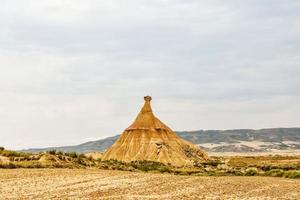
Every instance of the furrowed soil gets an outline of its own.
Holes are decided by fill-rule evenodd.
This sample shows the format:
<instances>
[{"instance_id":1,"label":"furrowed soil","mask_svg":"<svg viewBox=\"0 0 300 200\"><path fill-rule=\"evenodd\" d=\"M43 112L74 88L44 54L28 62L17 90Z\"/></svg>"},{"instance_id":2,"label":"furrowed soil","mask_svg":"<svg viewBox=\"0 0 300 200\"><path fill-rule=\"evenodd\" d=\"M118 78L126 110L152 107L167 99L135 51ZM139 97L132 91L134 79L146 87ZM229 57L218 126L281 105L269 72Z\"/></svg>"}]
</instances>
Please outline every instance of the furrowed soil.
<instances>
[{"instance_id":1,"label":"furrowed soil","mask_svg":"<svg viewBox=\"0 0 300 200\"><path fill-rule=\"evenodd\" d=\"M269 177L263 177L229 176L217 177L183 176L166 174L140 173L107 170L89 169L0 169L0 199L85 199L299 199L300 195L300 179L292 179Z\"/></svg>"}]
</instances>

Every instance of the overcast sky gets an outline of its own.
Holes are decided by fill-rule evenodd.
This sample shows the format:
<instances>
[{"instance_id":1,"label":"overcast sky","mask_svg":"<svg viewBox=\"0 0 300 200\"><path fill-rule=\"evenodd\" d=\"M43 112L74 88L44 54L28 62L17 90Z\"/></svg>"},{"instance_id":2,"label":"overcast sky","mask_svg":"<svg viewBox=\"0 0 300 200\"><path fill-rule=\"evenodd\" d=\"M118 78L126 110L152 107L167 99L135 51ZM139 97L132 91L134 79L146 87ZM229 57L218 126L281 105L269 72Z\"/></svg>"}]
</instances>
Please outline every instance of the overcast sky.
<instances>
[{"instance_id":1,"label":"overcast sky","mask_svg":"<svg viewBox=\"0 0 300 200\"><path fill-rule=\"evenodd\" d=\"M159 118L175 130L224 129L284 127L300 127L300 1L294 0L221 0L217 1L193 0L64 0L0 0L0 145L13 149L67 145L76 144L119 134L131 124L143 104L143 96L151 94L153 109Z\"/></svg>"}]
</instances>

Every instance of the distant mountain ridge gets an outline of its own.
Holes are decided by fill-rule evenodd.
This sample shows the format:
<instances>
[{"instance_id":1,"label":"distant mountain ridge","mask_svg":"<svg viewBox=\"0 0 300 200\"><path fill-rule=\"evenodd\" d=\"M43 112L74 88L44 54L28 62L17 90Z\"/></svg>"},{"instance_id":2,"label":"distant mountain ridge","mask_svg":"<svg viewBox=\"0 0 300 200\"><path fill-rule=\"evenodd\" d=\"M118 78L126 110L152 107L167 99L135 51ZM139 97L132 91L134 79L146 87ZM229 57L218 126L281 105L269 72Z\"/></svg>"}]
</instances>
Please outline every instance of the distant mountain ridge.
<instances>
[{"instance_id":1,"label":"distant mountain ridge","mask_svg":"<svg viewBox=\"0 0 300 200\"><path fill-rule=\"evenodd\" d=\"M250 129L218 130L209 130L187 131L176 132L179 136L197 145L210 152L244 152L242 153L251 152L268 152L284 150L300 150L300 128L272 128L268 129L262 129L258 130ZM46 151L54 149L58 151L84 153L100 151L100 152L104 151L112 145L117 140L120 135L115 136L95 141L87 142L79 145L58 147L41 148L21 150L27 152L37 152Z\"/></svg>"}]
</instances>

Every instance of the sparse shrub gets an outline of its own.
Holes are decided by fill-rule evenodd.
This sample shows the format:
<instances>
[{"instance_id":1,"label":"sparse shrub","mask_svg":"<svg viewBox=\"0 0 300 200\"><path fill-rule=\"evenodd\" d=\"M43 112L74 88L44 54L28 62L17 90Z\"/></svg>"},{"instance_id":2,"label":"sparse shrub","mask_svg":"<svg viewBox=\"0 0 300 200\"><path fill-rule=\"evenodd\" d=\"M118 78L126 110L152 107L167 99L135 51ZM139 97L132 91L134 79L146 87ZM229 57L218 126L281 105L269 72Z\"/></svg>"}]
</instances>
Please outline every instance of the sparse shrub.
<instances>
[{"instance_id":1,"label":"sparse shrub","mask_svg":"<svg viewBox=\"0 0 300 200\"><path fill-rule=\"evenodd\" d=\"M137 170L133 167L131 165L130 167L129 165L126 169L128 171L132 171L130 172L135 171Z\"/></svg>"},{"instance_id":2,"label":"sparse shrub","mask_svg":"<svg viewBox=\"0 0 300 200\"><path fill-rule=\"evenodd\" d=\"M45 153L47 153L52 155L56 155L56 150L54 149L52 150L50 150Z\"/></svg>"},{"instance_id":3,"label":"sparse shrub","mask_svg":"<svg viewBox=\"0 0 300 200\"><path fill-rule=\"evenodd\" d=\"M258 174L258 172L257 168L247 168L245 174L247 176L254 176Z\"/></svg>"},{"instance_id":4,"label":"sparse shrub","mask_svg":"<svg viewBox=\"0 0 300 200\"><path fill-rule=\"evenodd\" d=\"M53 163L52 166L54 168L64 168L64 165L60 163Z\"/></svg>"},{"instance_id":5,"label":"sparse shrub","mask_svg":"<svg viewBox=\"0 0 300 200\"><path fill-rule=\"evenodd\" d=\"M0 163L0 168L7 169L14 169L18 167L18 166L11 162L10 163L4 164L5 163Z\"/></svg>"},{"instance_id":6,"label":"sparse shrub","mask_svg":"<svg viewBox=\"0 0 300 200\"><path fill-rule=\"evenodd\" d=\"M186 171L178 171L174 174L183 175L185 175L186 176L190 174Z\"/></svg>"},{"instance_id":7,"label":"sparse shrub","mask_svg":"<svg viewBox=\"0 0 300 200\"><path fill-rule=\"evenodd\" d=\"M63 153L65 152L60 151L56 152L56 155L61 155L61 156L65 154Z\"/></svg>"},{"instance_id":8,"label":"sparse shrub","mask_svg":"<svg viewBox=\"0 0 300 200\"><path fill-rule=\"evenodd\" d=\"M262 167L261 165L261 169L264 171L268 171L272 169L270 168L273 166L269 165L263 165Z\"/></svg>"},{"instance_id":9,"label":"sparse shrub","mask_svg":"<svg viewBox=\"0 0 300 200\"><path fill-rule=\"evenodd\" d=\"M216 176L216 173L214 172L208 172L207 175L210 176Z\"/></svg>"},{"instance_id":10,"label":"sparse shrub","mask_svg":"<svg viewBox=\"0 0 300 200\"><path fill-rule=\"evenodd\" d=\"M66 152L65 155L73 158L78 158L78 154L75 152Z\"/></svg>"},{"instance_id":11,"label":"sparse shrub","mask_svg":"<svg viewBox=\"0 0 300 200\"><path fill-rule=\"evenodd\" d=\"M17 162L13 163L16 167L17 168L42 168L43 166L42 167L41 163L34 161L25 161L21 162Z\"/></svg>"},{"instance_id":12,"label":"sparse shrub","mask_svg":"<svg viewBox=\"0 0 300 200\"><path fill-rule=\"evenodd\" d=\"M231 170L227 170L226 173L226 174L231 175L239 176L243 176L244 174L241 170L235 169L229 169Z\"/></svg>"},{"instance_id":13,"label":"sparse shrub","mask_svg":"<svg viewBox=\"0 0 300 200\"><path fill-rule=\"evenodd\" d=\"M76 162L81 165L87 166L87 164L86 159L87 159L85 155L83 154L78 154L80 155L77 154Z\"/></svg>"},{"instance_id":14,"label":"sparse shrub","mask_svg":"<svg viewBox=\"0 0 300 200\"><path fill-rule=\"evenodd\" d=\"M240 171L236 170L232 173L236 176L243 176L244 174Z\"/></svg>"},{"instance_id":15,"label":"sparse shrub","mask_svg":"<svg viewBox=\"0 0 300 200\"><path fill-rule=\"evenodd\" d=\"M217 160L210 160L206 163L204 164L208 165L213 166L215 167L219 165L220 164L222 164L221 161Z\"/></svg>"},{"instance_id":16,"label":"sparse shrub","mask_svg":"<svg viewBox=\"0 0 300 200\"><path fill-rule=\"evenodd\" d=\"M266 170L265 175L275 177L282 177L284 173L284 171L279 169L273 169L268 171L267 172Z\"/></svg>"},{"instance_id":17,"label":"sparse shrub","mask_svg":"<svg viewBox=\"0 0 300 200\"><path fill-rule=\"evenodd\" d=\"M300 178L300 171L298 170L293 170L285 171L281 169L272 169L274 170L266 171L264 175L268 176L277 177L293 178Z\"/></svg>"},{"instance_id":18,"label":"sparse shrub","mask_svg":"<svg viewBox=\"0 0 300 200\"><path fill-rule=\"evenodd\" d=\"M28 165L28 168L42 168L44 167L40 164L42 163L36 162L35 162L30 165Z\"/></svg>"},{"instance_id":19,"label":"sparse shrub","mask_svg":"<svg viewBox=\"0 0 300 200\"><path fill-rule=\"evenodd\" d=\"M283 175L284 177L289 178L300 178L300 171L292 170L294 171L285 171Z\"/></svg>"},{"instance_id":20,"label":"sparse shrub","mask_svg":"<svg viewBox=\"0 0 300 200\"><path fill-rule=\"evenodd\" d=\"M158 170L159 172L164 173L170 173L173 171L167 166L161 166L163 167L159 167Z\"/></svg>"},{"instance_id":21,"label":"sparse shrub","mask_svg":"<svg viewBox=\"0 0 300 200\"><path fill-rule=\"evenodd\" d=\"M1 152L0 150L0 154L3 156L8 157L22 157L26 159L30 159L28 158L33 154L29 153L20 152L8 150L2 150Z\"/></svg>"},{"instance_id":22,"label":"sparse shrub","mask_svg":"<svg viewBox=\"0 0 300 200\"><path fill-rule=\"evenodd\" d=\"M4 147L0 146L0 151L4 151L6 149Z\"/></svg>"},{"instance_id":23,"label":"sparse shrub","mask_svg":"<svg viewBox=\"0 0 300 200\"><path fill-rule=\"evenodd\" d=\"M293 170L297 169L298 166L294 164L295 165L291 164L286 164L288 165L284 165L280 167L284 170Z\"/></svg>"},{"instance_id":24,"label":"sparse shrub","mask_svg":"<svg viewBox=\"0 0 300 200\"><path fill-rule=\"evenodd\" d=\"M270 169L278 169L280 167L273 165L272 166L271 164Z\"/></svg>"},{"instance_id":25,"label":"sparse shrub","mask_svg":"<svg viewBox=\"0 0 300 200\"><path fill-rule=\"evenodd\" d=\"M84 158L88 158L83 154L79 154L78 157L79 158L83 159Z\"/></svg>"},{"instance_id":26,"label":"sparse shrub","mask_svg":"<svg viewBox=\"0 0 300 200\"><path fill-rule=\"evenodd\" d=\"M153 171L158 171L163 168L168 166L158 162L148 161L134 161L130 163L132 164L131 165L135 168L141 171L146 171L144 172ZM165 169L167 168L163 169L163 170L167 170Z\"/></svg>"},{"instance_id":27,"label":"sparse shrub","mask_svg":"<svg viewBox=\"0 0 300 200\"><path fill-rule=\"evenodd\" d=\"M165 165L162 163L150 161L133 161L129 163L119 161L111 159L111 160L100 161L100 168L105 169L123 170L126 171L142 171L146 172L151 171L157 171L163 173L171 173L173 172L170 166L166 165Z\"/></svg>"},{"instance_id":28,"label":"sparse shrub","mask_svg":"<svg viewBox=\"0 0 300 200\"><path fill-rule=\"evenodd\" d=\"M77 161L78 164L86 166L87 165L85 161L83 160L85 159L83 159L79 157L78 156Z\"/></svg>"},{"instance_id":29,"label":"sparse shrub","mask_svg":"<svg viewBox=\"0 0 300 200\"><path fill-rule=\"evenodd\" d=\"M130 166L128 165L130 164L126 163L112 159L108 160L100 162L100 168L103 169L107 169L122 170L126 170L126 167Z\"/></svg>"}]
</instances>

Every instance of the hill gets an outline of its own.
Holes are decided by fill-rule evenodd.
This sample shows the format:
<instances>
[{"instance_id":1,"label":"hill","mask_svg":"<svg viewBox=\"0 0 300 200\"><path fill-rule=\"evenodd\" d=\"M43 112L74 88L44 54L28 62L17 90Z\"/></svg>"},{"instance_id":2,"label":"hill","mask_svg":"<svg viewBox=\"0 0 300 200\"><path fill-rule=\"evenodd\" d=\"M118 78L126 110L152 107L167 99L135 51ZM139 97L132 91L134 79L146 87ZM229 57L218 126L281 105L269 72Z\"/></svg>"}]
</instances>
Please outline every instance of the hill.
<instances>
[{"instance_id":1,"label":"hill","mask_svg":"<svg viewBox=\"0 0 300 200\"><path fill-rule=\"evenodd\" d=\"M181 138L169 127L154 115L151 106L152 96L144 96L144 105L134 121L120 136L116 142L104 153L102 160L116 160L125 162L138 161L142 160L162 163L179 167L182 166L192 166L197 163L207 162L209 159L206 153L196 145Z\"/></svg>"},{"instance_id":2,"label":"hill","mask_svg":"<svg viewBox=\"0 0 300 200\"><path fill-rule=\"evenodd\" d=\"M258 130L250 129L221 130L209 130L187 131L175 132L182 138L200 146L207 151L212 152L241 152L245 153L250 152L268 152L286 150L300 150L300 128L273 128L271 129L262 129ZM35 152L48 151L54 149L58 151L84 153L98 151L104 151L108 148L118 139L120 135L114 136L103 139L89 142L73 146L55 147L21 150L25 152Z\"/></svg>"},{"instance_id":3,"label":"hill","mask_svg":"<svg viewBox=\"0 0 300 200\"><path fill-rule=\"evenodd\" d=\"M119 135L115 135L117 136L110 137L103 139L88 142L77 145L71 146L54 147L40 148L35 148L23 150L20 151L27 152L35 153L47 151L54 150L54 149L58 151L69 152L85 153L94 152L100 152L104 151L114 143L119 137Z\"/></svg>"}]
</instances>

